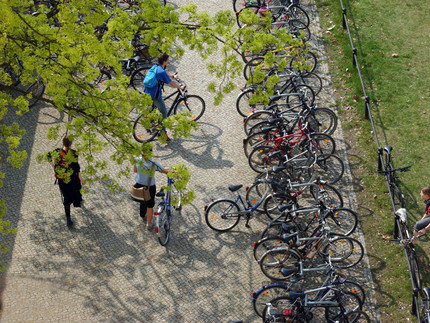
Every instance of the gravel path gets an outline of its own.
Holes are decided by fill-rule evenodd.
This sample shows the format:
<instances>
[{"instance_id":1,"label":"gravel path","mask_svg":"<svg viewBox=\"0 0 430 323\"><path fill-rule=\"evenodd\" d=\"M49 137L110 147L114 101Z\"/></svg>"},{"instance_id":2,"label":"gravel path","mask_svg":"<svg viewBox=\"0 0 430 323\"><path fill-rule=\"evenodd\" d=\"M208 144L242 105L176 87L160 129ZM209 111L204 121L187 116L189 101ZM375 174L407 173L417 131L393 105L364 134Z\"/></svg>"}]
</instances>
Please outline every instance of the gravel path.
<instances>
[{"instance_id":1,"label":"gravel path","mask_svg":"<svg viewBox=\"0 0 430 323\"><path fill-rule=\"evenodd\" d=\"M54 181L50 165L36 163L37 154L56 147L45 138L48 127L65 120L64 116L51 107L40 104L19 120L29 132L22 143L30 156L22 170L9 169L1 193L8 206L7 217L18 230L17 236L7 238L11 250L6 256L8 270L0 281L0 292L3 302L0 322L224 322L241 319L245 322L258 322L250 301L251 292L268 280L261 272L252 255L252 244L264 227L264 217L251 219L251 228L246 228L243 221L231 232L220 234L209 229L205 223L203 207L211 198L233 197L226 187L231 184L251 184L255 175L250 169L242 152L242 119L235 110L235 102L238 91L226 97L220 106L215 107L211 96L205 89L213 77L207 73L204 62L195 53L188 53L172 66L187 83L190 92L204 97L207 106L205 114L199 122L199 129L187 140L175 139L167 145L155 144L155 157L165 166L184 162L192 171L190 186L196 193L195 201L174 214L173 236L167 248L160 247L154 233L147 232L139 216L138 204L130 200L127 192L112 194L102 187L93 186L91 192L85 197L87 213L71 210L76 227L72 232L66 228L59 190ZM319 53L319 72L324 80L324 89L319 98L322 106L335 107L321 42L314 38L314 47ZM367 259L361 266L344 274L353 275L370 291L371 281ZM212 15L219 9L232 9L231 0L192 1L203 5ZM355 200L348 176L341 186L350 207L355 207ZM376 321L378 316L368 301L367 310ZM132 176L120 184L127 190L133 181ZM312 13L314 25L318 23L315 8L308 7ZM163 175L157 174L156 178L158 185L166 183ZM343 150L342 135L338 130L336 137ZM101 157L109 161L110 151L105 151ZM110 171L117 172L117 165L109 164ZM175 4L190 2L175 0ZM320 33L314 28L313 35ZM238 79L238 85L245 83Z\"/></svg>"}]
</instances>

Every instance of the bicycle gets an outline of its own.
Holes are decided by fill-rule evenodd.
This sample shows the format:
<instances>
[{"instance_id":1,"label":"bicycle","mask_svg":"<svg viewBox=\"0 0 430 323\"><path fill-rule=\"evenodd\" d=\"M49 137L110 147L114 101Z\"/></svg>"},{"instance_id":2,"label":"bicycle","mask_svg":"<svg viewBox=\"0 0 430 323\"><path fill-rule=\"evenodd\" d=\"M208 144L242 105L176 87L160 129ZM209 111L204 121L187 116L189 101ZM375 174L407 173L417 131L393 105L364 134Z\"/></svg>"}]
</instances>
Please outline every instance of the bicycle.
<instances>
[{"instance_id":1,"label":"bicycle","mask_svg":"<svg viewBox=\"0 0 430 323\"><path fill-rule=\"evenodd\" d=\"M418 294L422 287L422 283L421 274L419 267L418 259L413 241L424 235L423 234L416 236L411 236L407 228L406 222L407 218L406 209L400 209L396 213L396 217L400 218L398 221L401 226L400 233L400 239L392 239L392 241L398 242L404 249L407 261L411 279L413 292L413 302L412 313L418 315L419 311L418 306Z\"/></svg>"},{"instance_id":2,"label":"bicycle","mask_svg":"<svg viewBox=\"0 0 430 323\"><path fill-rule=\"evenodd\" d=\"M156 194L157 197L161 197L161 201L158 205L157 212L154 213L156 221L155 231L158 237L158 241L162 246L166 246L169 241L170 237L170 233L172 213L172 204L171 206L172 193L176 193L178 196L178 204L174 207L177 211L181 209L181 196L180 192L175 190L174 185L174 181L168 177L167 185L170 189L165 194L163 188Z\"/></svg>"},{"instance_id":3,"label":"bicycle","mask_svg":"<svg viewBox=\"0 0 430 323\"><path fill-rule=\"evenodd\" d=\"M270 301L265 307L263 311L263 322L283 322L287 321L298 322L310 322L313 317L313 308L318 307L325 308L325 318L327 322L356 322L359 316L357 311L361 312L363 304L359 298L355 293L340 290L332 286L325 286L319 288L297 292L289 291L287 295L276 298ZM322 296L314 298L310 298L309 293L319 292Z\"/></svg>"},{"instance_id":4,"label":"bicycle","mask_svg":"<svg viewBox=\"0 0 430 323\"><path fill-rule=\"evenodd\" d=\"M182 91L178 89L166 97L162 98L165 102L176 95L167 113L167 117L173 114L177 114L183 112L190 114L189 117L192 121L196 121L200 119L205 110L205 101L200 96L188 94L187 87ZM156 136L160 134L162 126L161 122L153 117L147 115L147 111L137 117L133 125L133 136L135 140L141 143L153 141ZM179 79L175 80L182 86L185 84ZM152 105L151 111L155 108Z\"/></svg>"},{"instance_id":5,"label":"bicycle","mask_svg":"<svg viewBox=\"0 0 430 323\"><path fill-rule=\"evenodd\" d=\"M395 169L392 162L392 158L391 153L393 148L391 146L387 146L382 149L381 147L378 151L378 173L383 174L386 178L389 190L390 198L395 210L399 208L405 208L404 199L404 195L401 190L399 186L399 179L396 172L405 172L409 170L411 166L404 167Z\"/></svg>"},{"instance_id":6,"label":"bicycle","mask_svg":"<svg viewBox=\"0 0 430 323\"><path fill-rule=\"evenodd\" d=\"M270 189L267 185L265 191L257 202L253 203L254 205L248 202L248 206L247 206L239 193L236 199L218 199L209 203L210 204L204 206L205 215L205 219L208 226L215 231L224 232L230 230L235 227L243 216L247 217L245 226L249 229L249 221L253 213L265 200L268 195ZM232 192L238 191L244 185L231 185L227 188ZM268 172L266 169L266 179L259 179L258 181L267 183L271 182L268 177ZM240 208L238 204L240 202L243 209Z\"/></svg>"}]
</instances>

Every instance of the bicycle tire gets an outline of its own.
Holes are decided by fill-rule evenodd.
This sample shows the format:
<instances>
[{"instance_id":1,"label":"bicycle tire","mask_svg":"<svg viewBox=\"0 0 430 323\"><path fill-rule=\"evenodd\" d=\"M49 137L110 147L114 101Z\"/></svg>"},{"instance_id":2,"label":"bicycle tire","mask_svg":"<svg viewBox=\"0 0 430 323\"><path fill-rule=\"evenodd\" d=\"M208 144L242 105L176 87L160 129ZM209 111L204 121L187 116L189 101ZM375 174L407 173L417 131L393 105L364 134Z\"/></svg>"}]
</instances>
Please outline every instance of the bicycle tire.
<instances>
[{"instance_id":1,"label":"bicycle tire","mask_svg":"<svg viewBox=\"0 0 430 323\"><path fill-rule=\"evenodd\" d=\"M155 137L159 134L159 122L143 114L141 114L135 121L133 125L133 136L135 140L141 143L153 141Z\"/></svg>"},{"instance_id":2,"label":"bicycle tire","mask_svg":"<svg viewBox=\"0 0 430 323\"><path fill-rule=\"evenodd\" d=\"M264 210L265 213L270 220L272 220L276 217L279 216L279 212L280 212L278 208L280 205L293 205L293 208L297 207L296 206L296 200L289 195L284 193L274 193L276 194L269 195L266 199L263 206Z\"/></svg>"},{"instance_id":3,"label":"bicycle tire","mask_svg":"<svg viewBox=\"0 0 430 323\"><path fill-rule=\"evenodd\" d=\"M245 11L249 11L254 14L258 14L258 12L260 8L260 6L252 5L250 5L245 7L238 12L237 11L236 18L237 24L239 28L242 28L245 24L241 19L240 17L243 16L243 15Z\"/></svg>"},{"instance_id":4,"label":"bicycle tire","mask_svg":"<svg viewBox=\"0 0 430 323\"><path fill-rule=\"evenodd\" d=\"M416 288L419 290L423 289L422 288L422 284L421 275L419 267L418 260L415 254L410 252L409 259L411 274L415 288Z\"/></svg>"},{"instance_id":5,"label":"bicycle tire","mask_svg":"<svg viewBox=\"0 0 430 323\"><path fill-rule=\"evenodd\" d=\"M346 320L340 322L343 322L348 323L353 322L358 323L362 323L366 322L367 323L371 323L372 321L366 312L365 312L361 310L355 310L357 311L353 311L346 314Z\"/></svg>"},{"instance_id":6,"label":"bicycle tire","mask_svg":"<svg viewBox=\"0 0 430 323\"><path fill-rule=\"evenodd\" d=\"M364 304L366 299L366 293L362 286L358 283L350 280L344 279L345 280L341 280L339 283L331 284L331 285L340 290L344 292L348 292L356 294L359 298L362 304Z\"/></svg>"},{"instance_id":7,"label":"bicycle tire","mask_svg":"<svg viewBox=\"0 0 430 323\"><path fill-rule=\"evenodd\" d=\"M291 109L292 110L298 112L297 110L299 107L301 111L303 106L303 101L309 106L310 106L314 103L315 99L315 94L313 90L310 86L303 84L298 84L300 85L296 85L290 90L295 91L292 93L299 93L303 96L301 97L297 95L287 95L286 97L286 101L289 105Z\"/></svg>"},{"instance_id":8,"label":"bicycle tire","mask_svg":"<svg viewBox=\"0 0 430 323\"><path fill-rule=\"evenodd\" d=\"M170 215L168 214L168 210L164 209L164 210L160 216L159 222L157 226L158 230L157 234L159 243L163 246L166 246L169 241L170 235Z\"/></svg>"},{"instance_id":9,"label":"bicycle tire","mask_svg":"<svg viewBox=\"0 0 430 323\"><path fill-rule=\"evenodd\" d=\"M333 208L342 208L344 204L344 202L342 196L338 190L334 187L329 184L325 183L318 188L315 187L314 185L310 186L310 191L311 195L315 198L315 201L321 201L327 206ZM323 193L318 192L315 191L320 189L319 188L323 188Z\"/></svg>"},{"instance_id":10,"label":"bicycle tire","mask_svg":"<svg viewBox=\"0 0 430 323\"><path fill-rule=\"evenodd\" d=\"M232 200L224 199L220 199L210 203L205 212L205 219L208 226L212 229L216 231L223 232L230 230L236 226L241 218L237 214L240 210L240 209L236 202ZM222 219L221 223L225 224L225 226L220 226L216 220ZM228 221L229 218L232 221Z\"/></svg>"},{"instance_id":11,"label":"bicycle tire","mask_svg":"<svg viewBox=\"0 0 430 323\"><path fill-rule=\"evenodd\" d=\"M260 236L260 240L258 241L271 237L281 237L281 236L284 232L284 230L282 228L282 223L284 222L278 221L274 222L272 222L268 224L268 225L262 232Z\"/></svg>"},{"instance_id":12,"label":"bicycle tire","mask_svg":"<svg viewBox=\"0 0 430 323\"><path fill-rule=\"evenodd\" d=\"M245 139L243 144L244 152L245 155L248 159L250 152L251 152L257 147L262 145L266 145L267 141L267 133L262 132L258 132L252 134Z\"/></svg>"},{"instance_id":13,"label":"bicycle tire","mask_svg":"<svg viewBox=\"0 0 430 323\"><path fill-rule=\"evenodd\" d=\"M336 208L329 212L329 214L324 218L331 229L331 232L337 235L349 236L356 230L358 223L358 216L355 212L350 209L346 208Z\"/></svg>"},{"instance_id":14,"label":"bicycle tire","mask_svg":"<svg viewBox=\"0 0 430 323\"><path fill-rule=\"evenodd\" d=\"M332 135L337 128L337 122L338 124L337 116L331 109L325 108L315 108L311 113L306 119L310 128L316 132L328 134L328 135Z\"/></svg>"},{"instance_id":15,"label":"bicycle tire","mask_svg":"<svg viewBox=\"0 0 430 323\"><path fill-rule=\"evenodd\" d=\"M305 25L305 23L299 20L293 19L289 19L288 24L285 28L287 28L288 32L297 38L303 37L302 41L306 43L307 42L311 39L311 33L309 28L310 27ZM302 37L302 33L303 31L303 35Z\"/></svg>"},{"instance_id":16,"label":"bicycle tire","mask_svg":"<svg viewBox=\"0 0 430 323\"><path fill-rule=\"evenodd\" d=\"M260 201L267 189L269 189L268 184L264 182L255 182L247 189L245 199L249 207L253 207ZM260 205L254 210L260 213L264 213L263 204L264 203L260 203Z\"/></svg>"},{"instance_id":17,"label":"bicycle tire","mask_svg":"<svg viewBox=\"0 0 430 323\"><path fill-rule=\"evenodd\" d=\"M143 93L144 85L143 86L143 81L147 73L151 67L152 66L144 66L146 67L142 67L133 72L130 79L130 85L137 91L141 93Z\"/></svg>"},{"instance_id":18,"label":"bicycle tire","mask_svg":"<svg viewBox=\"0 0 430 323\"><path fill-rule=\"evenodd\" d=\"M258 56L249 60L245 65L243 71L243 75L245 79L246 80L247 80L252 77L255 73L256 68L264 63L264 57ZM263 67L262 70L264 73Z\"/></svg>"},{"instance_id":19,"label":"bicycle tire","mask_svg":"<svg viewBox=\"0 0 430 323\"><path fill-rule=\"evenodd\" d=\"M322 154L318 155L316 160L312 167L309 167L308 170L309 178L315 175L319 177L330 184L333 184L337 182L343 177L344 171L344 165L342 160L337 156L333 154Z\"/></svg>"},{"instance_id":20,"label":"bicycle tire","mask_svg":"<svg viewBox=\"0 0 430 323\"><path fill-rule=\"evenodd\" d=\"M254 90L253 88L249 88L240 93L236 101L236 108L238 112L242 117L246 117L252 113L256 110L261 110L264 106L264 104L260 103L253 104L253 105L249 104L249 100L252 95L254 94Z\"/></svg>"},{"instance_id":21,"label":"bicycle tire","mask_svg":"<svg viewBox=\"0 0 430 323\"><path fill-rule=\"evenodd\" d=\"M290 292L290 288L287 284L273 283L263 287L256 291L252 299L253 307L255 312L258 316L263 317L263 312L265 307L267 303L274 299L279 297L284 294L288 293L289 290Z\"/></svg>"},{"instance_id":22,"label":"bicycle tire","mask_svg":"<svg viewBox=\"0 0 430 323\"><path fill-rule=\"evenodd\" d=\"M309 135L309 138L311 142L311 148L316 149L317 153L322 154L334 154L336 150L336 145L334 140L330 135L323 133L313 133Z\"/></svg>"},{"instance_id":23,"label":"bicycle tire","mask_svg":"<svg viewBox=\"0 0 430 323\"><path fill-rule=\"evenodd\" d=\"M195 121L199 120L204 113L205 111L205 101L200 96L194 95L188 95L187 93L187 95L176 103L174 107L174 114L179 114L177 113L184 112L191 113L191 121Z\"/></svg>"},{"instance_id":24,"label":"bicycle tire","mask_svg":"<svg viewBox=\"0 0 430 323\"><path fill-rule=\"evenodd\" d=\"M343 319L349 313L354 313L357 311L361 311L363 305L359 297L355 293L345 292L340 292L340 298L336 296L332 296L332 301L337 301L338 306L328 307L325 308L325 315L327 322L344 322ZM358 315L354 316L351 316L351 318L348 322L354 323L358 319ZM344 312L341 312L343 308Z\"/></svg>"},{"instance_id":25,"label":"bicycle tire","mask_svg":"<svg viewBox=\"0 0 430 323\"><path fill-rule=\"evenodd\" d=\"M290 62L290 68L298 68L295 66L300 66L296 64L299 64L305 67L301 72L301 73L305 74L314 72L317 66L318 62L316 55L312 52L308 51L301 57L297 57L297 56L292 57L291 61ZM299 63L299 58L300 58L300 62Z\"/></svg>"},{"instance_id":26,"label":"bicycle tire","mask_svg":"<svg viewBox=\"0 0 430 323\"><path fill-rule=\"evenodd\" d=\"M270 250L265 253L260 260L260 268L265 276L271 279L279 281L286 280L290 278L295 272L292 272L289 276L284 276L281 271L282 268L291 269L295 269L299 270L299 263L301 262L301 258L297 252L288 248L284 249L280 248Z\"/></svg>"},{"instance_id":27,"label":"bicycle tire","mask_svg":"<svg viewBox=\"0 0 430 323\"><path fill-rule=\"evenodd\" d=\"M304 9L297 5L293 5L289 7L288 11L287 11L294 20L298 20L302 22L303 22L306 27L309 27L310 23L310 19L308 14L307 13Z\"/></svg>"},{"instance_id":28,"label":"bicycle tire","mask_svg":"<svg viewBox=\"0 0 430 323\"><path fill-rule=\"evenodd\" d=\"M305 73L299 73L298 77L299 79L299 83L304 84L310 86L313 90L316 97L321 92L322 88L322 80L320 76L314 72L309 72Z\"/></svg>"},{"instance_id":29,"label":"bicycle tire","mask_svg":"<svg viewBox=\"0 0 430 323\"><path fill-rule=\"evenodd\" d=\"M289 248L290 244L290 242L289 241L285 241L282 237L272 236L257 241L254 246L253 251L254 259L259 263L262 258L265 254L267 252L275 248Z\"/></svg>"},{"instance_id":30,"label":"bicycle tire","mask_svg":"<svg viewBox=\"0 0 430 323\"><path fill-rule=\"evenodd\" d=\"M249 155L248 159L248 163L253 171L260 173L264 172L266 168L271 168L275 165L279 165L281 160L276 157L270 157L269 154L273 151L273 147L264 145L265 146L257 146Z\"/></svg>"},{"instance_id":31,"label":"bicycle tire","mask_svg":"<svg viewBox=\"0 0 430 323\"><path fill-rule=\"evenodd\" d=\"M264 110L258 110L260 111L256 111L249 115L244 119L244 131L246 135L247 136L248 136L252 133L250 130L254 125L263 121L267 121L267 119L271 118L275 115L270 111Z\"/></svg>"},{"instance_id":32,"label":"bicycle tire","mask_svg":"<svg viewBox=\"0 0 430 323\"><path fill-rule=\"evenodd\" d=\"M328 244L324 248L321 254L325 257L327 262L328 262L330 256L331 262L335 264L335 266L343 269L350 268L356 265L360 262L363 257L364 253L364 249L361 243L357 240L353 238L344 236L334 236L329 239Z\"/></svg>"}]
</instances>

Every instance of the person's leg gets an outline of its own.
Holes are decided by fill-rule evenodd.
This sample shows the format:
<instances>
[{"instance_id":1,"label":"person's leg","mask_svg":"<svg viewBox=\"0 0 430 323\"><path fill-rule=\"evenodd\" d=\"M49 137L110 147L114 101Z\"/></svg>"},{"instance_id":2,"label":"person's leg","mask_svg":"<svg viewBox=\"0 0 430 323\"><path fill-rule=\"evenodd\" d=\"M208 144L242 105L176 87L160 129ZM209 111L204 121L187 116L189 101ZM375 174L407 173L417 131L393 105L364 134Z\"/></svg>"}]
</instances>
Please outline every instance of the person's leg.
<instances>
[{"instance_id":1,"label":"person's leg","mask_svg":"<svg viewBox=\"0 0 430 323\"><path fill-rule=\"evenodd\" d=\"M140 217L143 219L145 219L147 212L147 207L145 202L143 201L144 202L140 202Z\"/></svg>"},{"instance_id":2,"label":"person's leg","mask_svg":"<svg viewBox=\"0 0 430 323\"><path fill-rule=\"evenodd\" d=\"M417 232L423 229L428 225L430 224L430 217L429 217L422 219L416 222L415 226L414 227L414 235L417 235Z\"/></svg>"},{"instance_id":3,"label":"person's leg","mask_svg":"<svg viewBox=\"0 0 430 323\"><path fill-rule=\"evenodd\" d=\"M154 104L161 113L163 118L163 120L167 118L167 109L164 100L161 98L157 99L153 99L153 102ZM166 131L165 127L164 127L161 129L165 132Z\"/></svg>"},{"instance_id":4,"label":"person's leg","mask_svg":"<svg viewBox=\"0 0 430 323\"><path fill-rule=\"evenodd\" d=\"M147 218L147 226L150 227L151 225L152 220L154 211L153 207L149 208L148 206L147 210L147 214L146 212Z\"/></svg>"},{"instance_id":5,"label":"person's leg","mask_svg":"<svg viewBox=\"0 0 430 323\"><path fill-rule=\"evenodd\" d=\"M73 221L71 219L71 207L70 209L71 204L64 204L65 211L66 215L67 223L67 225L70 229L73 225Z\"/></svg>"},{"instance_id":6,"label":"person's leg","mask_svg":"<svg viewBox=\"0 0 430 323\"><path fill-rule=\"evenodd\" d=\"M147 212L147 226L148 230L151 230L152 228L152 221L154 210L155 201L156 187L157 186L154 185L150 186L150 192L151 200L147 201L146 200Z\"/></svg>"}]
</instances>

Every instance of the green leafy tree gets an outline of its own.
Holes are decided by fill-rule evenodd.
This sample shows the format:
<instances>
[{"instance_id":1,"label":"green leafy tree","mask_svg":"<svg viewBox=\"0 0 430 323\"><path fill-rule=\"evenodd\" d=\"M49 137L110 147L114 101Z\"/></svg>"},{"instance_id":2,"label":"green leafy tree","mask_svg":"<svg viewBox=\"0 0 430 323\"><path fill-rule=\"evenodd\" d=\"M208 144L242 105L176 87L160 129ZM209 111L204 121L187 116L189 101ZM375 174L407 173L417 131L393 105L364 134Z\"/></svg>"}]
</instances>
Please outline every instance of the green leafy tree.
<instances>
[{"instance_id":1,"label":"green leafy tree","mask_svg":"<svg viewBox=\"0 0 430 323\"><path fill-rule=\"evenodd\" d=\"M42 80L45 87L44 94L36 99L51 105L68 116L68 120L63 127L53 126L46 135L55 140L66 133L74 141L80 160L84 159L86 167L83 171L87 183L103 180L113 190L119 187L114 175L109 181L104 171L107 167L107 161L99 158L98 153L107 146L114 147L113 161L120 165L126 162L124 169L115 175L124 176L130 173L129 162L141 153L141 146L133 138L133 122L129 118L130 112L135 109L151 118L161 118L158 111L151 112L151 99L129 87L130 77L122 74L120 59L131 57L133 53L131 40L139 33L142 42L149 46L148 53L153 56L165 51L178 60L186 50L197 51L204 60L217 52L217 61L207 63L209 71L218 77L220 81L209 85L209 91L213 92L215 104L219 104L224 94L231 92L234 88L233 78L241 74L243 66L239 55L247 49L256 53L264 49L281 49L285 46L302 47L301 42L293 38L283 29L270 33L270 13L263 17L250 13L241 16L247 27L239 29L235 26L235 17L231 11L220 11L212 17L206 12L198 10L195 4L185 5L176 10L172 5L162 7L158 0L140 0L128 11L121 9L121 1L88 0L53 0L49 1L23 0L5 0L0 2L0 142L7 142L8 152L6 161L16 167L20 167L27 153L19 150L20 141L26 132L16 123L8 125L1 122L7 113L23 114L29 110L29 101L34 100L34 93L24 85ZM176 115L164 121L164 126L173 131L175 137L189 137L196 124L184 115ZM116 77L104 82L104 86L97 86L94 82L100 74L100 66L108 66ZM276 78L271 77L260 85L269 92L260 91L256 100L266 102ZM177 183L184 190L190 173L185 166L176 165L176 173L183 179ZM0 232L7 233L12 232L6 221L0 224ZM265 55L268 64L274 64L276 57L273 53ZM3 202L0 206L0 215L5 213L5 206ZM187 192L188 201L192 199L193 193ZM5 176L0 171L0 178Z\"/></svg>"}]
</instances>

